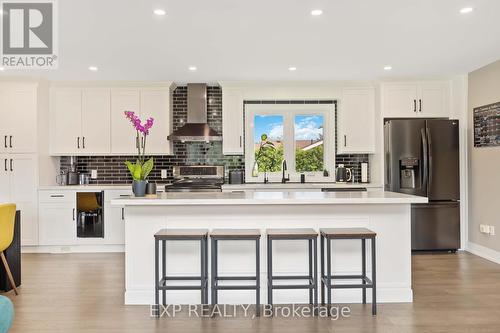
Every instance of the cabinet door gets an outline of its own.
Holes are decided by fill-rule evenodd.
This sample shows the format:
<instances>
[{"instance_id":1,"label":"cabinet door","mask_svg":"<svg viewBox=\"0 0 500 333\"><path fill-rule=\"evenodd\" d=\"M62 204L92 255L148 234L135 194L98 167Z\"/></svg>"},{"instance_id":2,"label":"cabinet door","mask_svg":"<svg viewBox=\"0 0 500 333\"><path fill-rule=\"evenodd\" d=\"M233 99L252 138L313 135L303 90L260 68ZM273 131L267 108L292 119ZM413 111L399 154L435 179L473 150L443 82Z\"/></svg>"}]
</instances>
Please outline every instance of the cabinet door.
<instances>
[{"instance_id":1,"label":"cabinet door","mask_svg":"<svg viewBox=\"0 0 500 333\"><path fill-rule=\"evenodd\" d=\"M383 94L383 108L382 112L385 117L413 117L417 116L417 84L411 83L395 83L393 84L384 84L382 88Z\"/></svg>"},{"instance_id":2,"label":"cabinet door","mask_svg":"<svg viewBox=\"0 0 500 333\"><path fill-rule=\"evenodd\" d=\"M9 160L9 170L11 170L10 201L16 204L18 210L21 210L21 245L38 245L38 226L37 193L37 159L35 155L15 154L11 154Z\"/></svg>"},{"instance_id":3,"label":"cabinet door","mask_svg":"<svg viewBox=\"0 0 500 333\"><path fill-rule=\"evenodd\" d=\"M8 130L9 125L10 125L8 120L10 117L8 99L8 94L7 90L0 87L0 119L4 120L6 121L0 121L0 152L7 152L9 149L8 141L9 137Z\"/></svg>"},{"instance_id":4,"label":"cabinet door","mask_svg":"<svg viewBox=\"0 0 500 333\"><path fill-rule=\"evenodd\" d=\"M171 144L167 138L170 133L171 124L170 103L170 92L168 88L164 90L142 90L140 97L140 115L143 122L150 117L154 118L154 125L150 132L150 134L147 138L146 147L146 154L163 155L171 154Z\"/></svg>"},{"instance_id":5,"label":"cabinet door","mask_svg":"<svg viewBox=\"0 0 500 333\"><path fill-rule=\"evenodd\" d=\"M124 111L132 111L140 115L140 104L139 89L117 89L111 91L111 152L114 154L124 154L129 155L137 153L136 138L136 133L129 120L125 118Z\"/></svg>"},{"instance_id":6,"label":"cabinet door","mask_svg":"<svg viewBox=\"0 0 500 333\"><path fill-rule=\"evenodd\" d=\"M63 88L57 88L52 91L50 106L51 118L51 143L50 150L52 155L76 155L82 153L81 124L82 96L81 89Z\"/></svg>"},{"instance_id":7,"label":"cabinet door","mask_svg":"<svg viewBox=\"0 0 500 333\"><path fill-rule=\"evenodd\" d=\"M448 82L425 82L420 84L419 89L419 101L418 105L419 115L425 117L449 117L450 115L449 103L450 93L450 87Z\"/></svg>"},{"instance_id":8,"label":"cabinet door","mask_svg":"<svg viewBox=\"0 0 500 333\"><path fill-rule=\"evenodd\" d=\"M10 182L11 184L10 175L11 173L9 167L9 163L10 159L9 155L0 155L0 203L11 202L10 197Z\"/></svg>"},{"instance_id":9,"label":"cabinet door","mask_svg":"<svg viewBox=\"0 0 500 333\"><path fill-rule=\"evenodd\" d=\"M9 146L11 153L33 153L37 152L37 99L36 88L32 87L20 87L18 88L13 88L9 90L9 111L10 117L7 117L10 125L9 134Z\"/></svg>"},{"instance_id":10,"label":"cabinet door","mask_svg":"<svg viewBox=\"0 0 500 333\"><path fill-rule=\"evenodd\" d=\"M121 245L125 243L125 223L123 213L123 207L119 207L111 206L111 204L105 204L104 215L105 213L105 244L112 245Z\"/></svg>"},{"instance_id":11,"label":"cabinet door","mask_svg":"<svg viewBox=\"0 0 500 333\"><path fill-rule=\"evenodd\" d=\"M110 118L111 102L110 89L84 89L82 96L82 153L86 154L86 155L111 153L111 129Z\"/></svg>"},{"instance_id":12,"label":"cabinet door","mask_svg":"<svg viewBox=\"0 0 500 333\"><path fill-rule=\"evenodd\" d=\"M72 245L76 244L76 220L75 203L67 202L69 203L40 203L39 208L39 245Z\"/></svg>"},{"instance_id":13,"label":"cabinet door","mask_svg":"<svg viewBox=\"0 0 500 333\"><path fill-rule=\"evenodd\" d=\"M223 155L242 155L244 151L243 132L243 114L244 110L243 99L243 94L241 90L235 89L223 88L223 108L222 112L223 122Z\"/></svg>"},{"instance_id":14,"label":"cabinet door","mask_svg":"<svg viewBox=\"0 0 500 333\"><path fill-rule=\"evenodd\" d=\"M342 154L351 153L373 153L375 150L374 141L375 143L375 94L373 88L354 88L352 89L344 89L339 107L338 118L338 152Z\"/></svg>"}]
</instances>

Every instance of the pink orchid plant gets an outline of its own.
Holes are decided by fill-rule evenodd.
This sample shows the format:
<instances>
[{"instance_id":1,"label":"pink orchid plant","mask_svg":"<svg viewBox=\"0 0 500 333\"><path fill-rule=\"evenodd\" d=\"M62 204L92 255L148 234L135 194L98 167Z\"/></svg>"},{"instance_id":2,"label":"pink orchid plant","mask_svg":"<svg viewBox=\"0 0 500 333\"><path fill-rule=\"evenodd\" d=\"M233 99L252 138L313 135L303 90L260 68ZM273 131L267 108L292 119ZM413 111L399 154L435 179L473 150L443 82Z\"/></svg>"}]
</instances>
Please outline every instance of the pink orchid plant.
<instances>
[{"instance_id":1,"label":"pink orchid plant","mask_svg":"<svg viewBox=\"0 0 500 333\"><path fill-rule=\"evenodd\" d=\"M154 123L154 118L148 118L143 124L140 119L134 112L130 111L125 111L124 113L126 118L131 122L133 126L136 131L136 145L138 152L138 156L135 164L131 162L127 161L125 162L132 176L134 181L145 181L152 170L154 166L153 158L146 160L145 156L146 146L147 137Z\"/></svg>"}]
</instances>

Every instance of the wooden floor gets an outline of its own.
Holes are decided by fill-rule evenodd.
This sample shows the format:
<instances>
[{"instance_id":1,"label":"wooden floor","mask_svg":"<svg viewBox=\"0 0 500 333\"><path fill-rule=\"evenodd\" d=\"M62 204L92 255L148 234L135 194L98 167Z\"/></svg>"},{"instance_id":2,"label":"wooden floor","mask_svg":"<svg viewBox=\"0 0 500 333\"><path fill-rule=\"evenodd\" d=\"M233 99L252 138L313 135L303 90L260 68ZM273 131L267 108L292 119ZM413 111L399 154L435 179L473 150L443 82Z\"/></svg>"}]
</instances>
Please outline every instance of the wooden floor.
<instances>
[{"instance_id":1,"label":"wooden floor","mask_svg":"<svg viewBox=\"0 0 500 333\"><path fill-rule=\"evenodd\" d=\"M23 255L23 284L17 297L11 292L6 294L15 304L16 317L12 332L121 332L180 332L184 333L199 332L243 333L252 332L284 332L288 333L323 332L475 332L500 332L500 266L466 253L456 254L413 256L414 304L380 304L378 317L371 317L370 306L352 305L352 317L334 321L324 318L311 318L299 319L281 318L195 319L191 318L161 319L150 319L148 306L123 306L124 272L124 254L31 254Z\"/></svg>"}]
</instances>

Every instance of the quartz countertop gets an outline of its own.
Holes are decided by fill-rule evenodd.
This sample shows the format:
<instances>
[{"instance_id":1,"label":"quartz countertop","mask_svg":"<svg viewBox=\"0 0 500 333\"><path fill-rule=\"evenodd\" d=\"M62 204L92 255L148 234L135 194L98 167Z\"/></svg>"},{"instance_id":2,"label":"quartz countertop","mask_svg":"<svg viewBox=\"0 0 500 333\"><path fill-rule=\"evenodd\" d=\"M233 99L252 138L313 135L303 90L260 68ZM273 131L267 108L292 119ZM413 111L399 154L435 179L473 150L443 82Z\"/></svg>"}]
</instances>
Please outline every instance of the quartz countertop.
<instances>
[{"instance_id":1,"label":"quartz countertop","mask_svg":"<svg viewBox=\"0 0 500 333\"><path fill-rule=\"evenodd\" d=\"M224 184L221 188L225 191L230 190L234 191L245 190L254 190L277 189L281 189L285 190L296 189L298 190L303 189L311 189L334 188L378 188L382 189L384 187L380 184L374 183L354 183L350 182L346 183L316 183L312 182L306 183L298 183L288 182L284 184L282 183L256 183L234 184Z\"/></svg>"},{"instance_id":2,"label":"quartz countertop","mask_svg":"<svg viewBox=\"0 0 500 333\"><path fill-rule=\"evenodd\" d=\"M123 206L163 206L216 205L293 205L297 204L312 205L317 205L340 204L346 205L357 204L399 204L428 203L428 198L392 192L375 190L366 192L312 192L290 191L258 192L260 191L219 192L163 193L159 194L156 198L144 198L126 197L112 200L112 205Z\"/></svg>"}]
</instances>

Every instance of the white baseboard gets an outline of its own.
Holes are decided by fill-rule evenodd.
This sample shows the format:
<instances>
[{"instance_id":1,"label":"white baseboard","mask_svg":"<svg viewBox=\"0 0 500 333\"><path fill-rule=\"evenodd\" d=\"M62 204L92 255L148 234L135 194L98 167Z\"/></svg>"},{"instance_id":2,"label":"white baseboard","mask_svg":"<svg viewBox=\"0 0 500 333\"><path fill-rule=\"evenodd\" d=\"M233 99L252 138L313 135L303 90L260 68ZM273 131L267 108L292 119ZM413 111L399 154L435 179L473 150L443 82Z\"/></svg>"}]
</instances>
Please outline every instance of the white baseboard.
<instances>
[{"instance_id":1,"label":"white baseboard","mask_svg":"<svg viewBox=\"0 0 500 333\"><path fill-rule=\"evenodd\" d=\"M105 253L124 252L124 245L67 245L63 246L24 246L20 249L22 253L50 253L54 254L75 253Z\"/></svg>"},{"instance_id":2,"label":"white baseboard","mask_svg":"<svg viewBox=\"0 0 500 333\"><path fill-rule=\"evenodd\" d=\"M467 247L467 251L471 253L498 264L500 264L500 252L483 246L472 242L468 242Z\"/></svg>"}]
</instances>

